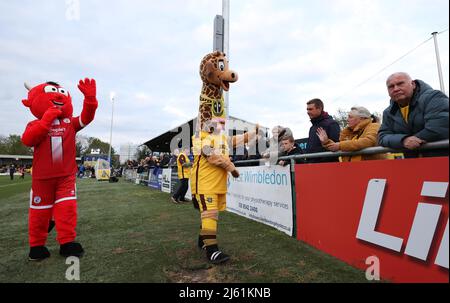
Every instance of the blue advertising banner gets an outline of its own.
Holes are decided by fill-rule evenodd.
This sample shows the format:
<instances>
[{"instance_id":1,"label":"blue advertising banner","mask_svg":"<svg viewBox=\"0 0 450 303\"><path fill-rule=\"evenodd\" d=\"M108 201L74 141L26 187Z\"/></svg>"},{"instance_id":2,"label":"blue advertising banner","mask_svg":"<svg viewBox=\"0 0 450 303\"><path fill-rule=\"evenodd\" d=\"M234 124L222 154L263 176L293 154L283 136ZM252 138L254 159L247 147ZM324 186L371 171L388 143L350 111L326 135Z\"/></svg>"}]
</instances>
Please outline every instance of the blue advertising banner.
<instances>
[{"instance_id":1,"label":"blue advertising banner","mask_svg":"<svg viewBox=\"0 0 450 303\"><path fill-rule=\"evenodd\" d=\"M149 184L148 182L149 187L153 188L154 189L161 190L162 186L162 168L159 168L157 167L153 169L150 169L149 174Z\"/></svg>"}]
</instances>

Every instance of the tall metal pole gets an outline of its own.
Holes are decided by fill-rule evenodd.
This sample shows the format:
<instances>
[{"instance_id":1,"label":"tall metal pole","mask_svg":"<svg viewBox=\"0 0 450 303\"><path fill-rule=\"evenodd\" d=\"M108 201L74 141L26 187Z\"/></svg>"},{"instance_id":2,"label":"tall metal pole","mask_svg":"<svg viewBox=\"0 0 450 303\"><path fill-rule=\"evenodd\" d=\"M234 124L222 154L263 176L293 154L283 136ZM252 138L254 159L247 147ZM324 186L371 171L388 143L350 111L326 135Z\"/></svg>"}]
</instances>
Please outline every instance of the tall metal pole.
<instances>
[{"instance_id":1,"label":"tall metal pole","mask_svg":"<svg viewBox=\"0 0 450 303\"><path fill-rule=\"evenodd\" d=\"M435 48L436 56L438 71L439 78L441 91L444 93L445 93L445 89L442 71L440 59L438 44L437 40L437 36L438 32L433 32L432 35L433 35Z\"/></svg>"},{"instance_id":2,"label":"tall metal pole","mask_svg":"<svg viewBox=\"0 0 450 303\"><path fill-rule=\"evenodd\" d=\"M222 14L224 21L224 43L223 48L226 55L228 59L228 63L230 61L229 42L229 31L230 9L230 1L228 0L222 0ZM224 92L224 98L226 117L226 133L228 136L228 132L229 108L229 94L228 92Z\"/></svg>"},{"instance_id":3,"label":"tall metal pole","mask_svg":"<svg viewBox=\"0 0 450 303\"><path fill-rule=\"evenodd\" d=\"M109 148L108 157L108 161L111 167L112 165L111 158L112 140L112 133L113 123L114 105L114 100L115 96L114 93L111 93L112 109L111 119L110 134L110 138L109 143L110 141Z\"/></svg>"}]
</instances>

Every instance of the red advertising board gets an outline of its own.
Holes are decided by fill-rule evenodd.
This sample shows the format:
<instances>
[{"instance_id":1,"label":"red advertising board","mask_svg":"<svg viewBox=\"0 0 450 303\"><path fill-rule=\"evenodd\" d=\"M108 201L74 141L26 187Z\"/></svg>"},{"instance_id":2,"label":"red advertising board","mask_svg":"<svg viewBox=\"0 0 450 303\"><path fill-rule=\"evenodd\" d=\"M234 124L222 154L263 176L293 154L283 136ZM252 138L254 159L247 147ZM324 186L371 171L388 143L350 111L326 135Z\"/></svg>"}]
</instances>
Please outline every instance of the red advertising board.
<instances>
[{"instance_id":1,"label":"red advertising board","mask_svg":"<svg viewBox=\"0 0 450 303\"><path fill-rule=\"evenodd\" d=\"M375 256L379 262L379 271L381 278L395 282L449 282L448 257L448 186L449 176L448 157L414 159L369 161L344 163L298 164L295 169L297 239L305 242L355 267L366 270L374 263L365 264Z\"/></svg>"}]
</instances>

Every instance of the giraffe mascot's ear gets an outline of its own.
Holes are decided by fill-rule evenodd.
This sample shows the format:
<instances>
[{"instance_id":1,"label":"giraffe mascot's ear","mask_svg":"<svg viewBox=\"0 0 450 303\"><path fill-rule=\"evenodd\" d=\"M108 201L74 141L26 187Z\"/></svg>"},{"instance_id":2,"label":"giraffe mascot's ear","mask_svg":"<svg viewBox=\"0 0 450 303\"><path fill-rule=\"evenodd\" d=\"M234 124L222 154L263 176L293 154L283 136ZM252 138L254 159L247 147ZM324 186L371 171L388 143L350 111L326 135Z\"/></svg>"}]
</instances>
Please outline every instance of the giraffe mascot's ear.
<instances>
[{"instance_id":1,"label":"giraffe mascot's ear","mask_svg":"<svg viewBox=\"0 0 450 303\"><path fill-rule=\"evenodd\" d=\"M207 61L205 65L205 69L204 74L206 78L209 83L214 84L215 82L215 77L214 79L215 71L214 65L211 61Z\"/></svg>"},{"instance_id":2,"label":"giraffe mascot's ear","mask_svg":"<svg viewBox=\"0 0 450 303\"><path fill-rule=\"evenodd\" d=\"M22 102L26 107L31 107L31 102L27 99L23 99ZM29 84L25 82L24 85L27 90L30 91L32 88Z\"/></svg>"}]
</instances>

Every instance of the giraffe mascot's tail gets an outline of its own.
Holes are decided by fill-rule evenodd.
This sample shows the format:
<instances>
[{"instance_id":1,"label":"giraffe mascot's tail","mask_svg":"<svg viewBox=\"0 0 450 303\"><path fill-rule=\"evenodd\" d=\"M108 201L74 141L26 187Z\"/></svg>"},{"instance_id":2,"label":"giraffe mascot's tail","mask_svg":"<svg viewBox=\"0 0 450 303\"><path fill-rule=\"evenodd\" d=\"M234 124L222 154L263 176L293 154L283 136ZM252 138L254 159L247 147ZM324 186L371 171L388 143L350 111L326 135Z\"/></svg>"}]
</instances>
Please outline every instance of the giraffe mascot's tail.
<instances>
[{"instance_id":1,"label":"giraffe mascot's tail","mask_svg":"<svg viewBox=\"0 0 450 303\"><path fill-rule=\"evenodd\" d=\"M228 261L230 257L219 250L217 238L217 227L220 211L226 210L226 196L228 171L235 177L239 177L239 173L229 158L229 146L243 145L256 137L258 129L258 124L254 131L230 138L225 133L225 127L226 115L223 96L223 90L228 91L231 83L237 82L238 78L237 73L229 69L225 53L216 51L207 55L202 59L200 67L200 74L203 84L201 93L197 126L193 139L194 162L191 174L191 186L194 206L199 209L201 216L201 225L198 246L206 251L207 258L212 263L216 264Z\"/></svg>"}]
</instances>

